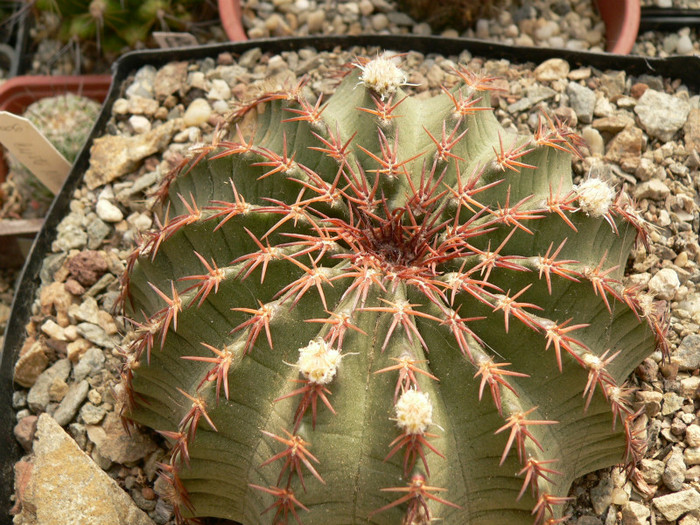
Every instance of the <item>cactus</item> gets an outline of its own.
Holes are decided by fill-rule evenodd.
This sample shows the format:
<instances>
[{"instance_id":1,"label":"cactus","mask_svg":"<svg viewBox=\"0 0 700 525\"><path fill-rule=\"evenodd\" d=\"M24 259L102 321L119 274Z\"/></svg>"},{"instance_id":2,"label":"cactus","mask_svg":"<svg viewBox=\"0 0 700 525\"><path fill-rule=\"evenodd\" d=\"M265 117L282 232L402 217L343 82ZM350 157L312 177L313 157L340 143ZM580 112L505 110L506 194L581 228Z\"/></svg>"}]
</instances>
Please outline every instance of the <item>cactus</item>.
<instances>
[{"instance_id":1,"label":"cactus","mask_svg":"<svg viewBox=\"0 0 700 525\"><path fill-rule=\"evenodd\" d=\"M49 12L58 14L60 18L59 39L68 42L76 39L80 42L94 41L99 51L109 54L122 52L125 46L133 47L140 43L145 45L152 30L182 30L190 26L193 17L190 13L199 12L206 8L200 0L76 0L58 3L54 0L37 0L34 5L39 12Z\"/></svg>"},{"instance_id":2,"label":"cactus","mask_svg":"<svg viewBox=\"0 0 700 525\"><path fill-rule=\"evenodd\" d=\"M460 84L430 99L406 95L407 75L384 54L372 60L358 58L328 100L307 101L303 84L259 96L235 112L227 128L166 177L157 193L161 208L157 226L130 256L122 284L123 306L133 328L122 343L125 360L118 392L125 424L139 423L159 431L173 447L169 460L161 465L160 489L174 505L177 517L216 516L247 523L427 523L435 517L454 524L558 523L571 481L586 472L621 462L632 472L644 449L643 422L632 407L627 375L658 346L665 351L666 318L646 295L620 281L633 242L646 242L646 228L626 196L595 177L573 185L570 156L579 154L581 139L555 119L542 115L535 135L528 138L504 131L490 110L492 79L460 66L453 71Z\"/></svg>"},{"instance_id":3,"label":"cactus","mask_svg":"<svg viewBox=\"0 0 700 525\"><path fill-rule=\"evenodd\" d=\"M56 148L71 164L78 155L94 124L101 108L100 104L88 98L70 93L43 98L29 105L22 116L31 121L36 127ZM53 195L32 173L10 154L7 159L10 170L9 180L11 188L9 193L14 193L20 208L26 208L27 204L31 204L32 213L42 217L53 199ZM19 209L13 212L20 215L23 210Z\"/></svg>"}]
</instances>

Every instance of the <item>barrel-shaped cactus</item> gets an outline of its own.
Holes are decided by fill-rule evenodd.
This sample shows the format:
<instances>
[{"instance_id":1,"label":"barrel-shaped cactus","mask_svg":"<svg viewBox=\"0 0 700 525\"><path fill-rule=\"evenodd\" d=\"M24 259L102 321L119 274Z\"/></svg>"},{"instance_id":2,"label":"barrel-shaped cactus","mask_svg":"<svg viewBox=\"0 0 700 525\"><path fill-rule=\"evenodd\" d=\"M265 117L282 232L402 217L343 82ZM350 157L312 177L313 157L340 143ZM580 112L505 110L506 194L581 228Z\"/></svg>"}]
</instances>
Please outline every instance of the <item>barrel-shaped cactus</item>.
<instances>
[{"instance_id":1,"label":"barrel-shaped cactus","mask_svg":"<svg viewBox=\"0 0 700 525\"><path fill-rule=\"evenodd\" d=\"M407 77L389 56L356 60L329 99L303 99L304 83L260 96L239 110L212 144L201 147L165 180L159 192L159 225L131 256L123 282L123 301L133 329L125 339L122 393L124 419L157 429L173 446L160 483L181 519L193 516L221 516L244 523L426 523L437 517L449 524L557 523L571 482L581 474L619 462L633 468L645 448L625 377L658 346L665 350L665 319L656 304L620 280L633 242L646 240L644 225L625 196L595 177L573 185L570 156L578 154L582 141L563 124L544 115L533 138L506 133L490 110L492 80L460 66L454 72L460 84L431 99L406 96Z\"/></svg>"}]
</instances>

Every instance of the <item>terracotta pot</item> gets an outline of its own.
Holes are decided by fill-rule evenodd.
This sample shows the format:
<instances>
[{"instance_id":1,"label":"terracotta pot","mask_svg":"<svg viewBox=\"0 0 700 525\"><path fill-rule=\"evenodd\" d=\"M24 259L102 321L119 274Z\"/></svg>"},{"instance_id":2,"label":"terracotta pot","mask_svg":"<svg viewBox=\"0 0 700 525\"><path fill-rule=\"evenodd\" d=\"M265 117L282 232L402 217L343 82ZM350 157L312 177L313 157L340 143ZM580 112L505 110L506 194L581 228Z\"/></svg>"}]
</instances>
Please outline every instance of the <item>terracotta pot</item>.
<instances>
[{"instance_id":1,"label":"terracotta pot","mask_svg":"<svg viewBox=\"0 0 700 525\"><path fill-rule=\"evenodd\" d=\"M617 54L628 54L632 49L638 34L641 16L641 11L640 0L594 0L598 10L605 23L606 29L606 51Z\"/></svg>"},{"instance_id":2,"label":"terracotta pot","mask_svg":"<svg viewBox=\"0 0 700 525\"><path fill-rule=\"evenodd\" d=\"M0 111L4 110L17 114L22 114L30 104L43 98L68 93L79 94L102 103L106 96L112 79L111 75L86 75L84 76L17 76L0 85ZM0 148L0 182L5 180L7 168Z\"/></svg>"},{"instance_id":3,"label":"terracotta pot","mask_svg":"<svg viewBox=\"0 0 700 525\"><path fill-rule=\"evenodd\" d=\"M231 41L244 41L248 39L242 24L240 0L218 0L219 16L225 31Z\"/></svg>"}]
</instances>

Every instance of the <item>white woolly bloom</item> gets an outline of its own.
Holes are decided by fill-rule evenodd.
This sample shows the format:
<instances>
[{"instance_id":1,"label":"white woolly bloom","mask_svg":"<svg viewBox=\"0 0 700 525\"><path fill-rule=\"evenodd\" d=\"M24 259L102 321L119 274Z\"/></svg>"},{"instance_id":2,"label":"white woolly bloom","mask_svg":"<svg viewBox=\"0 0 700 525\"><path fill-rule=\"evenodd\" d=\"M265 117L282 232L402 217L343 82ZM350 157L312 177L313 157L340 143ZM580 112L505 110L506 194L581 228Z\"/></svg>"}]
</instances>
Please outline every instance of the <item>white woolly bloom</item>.
<instances>
[{"instance_id":1,"label":"white woolly bloom","mask_svg":"<svg viewBox=\"0 0 700 525\"><path fill-rule=\"evenodd\" d=\"M603 180L596 178L589 178L580 184L575 188L578 198L579 208L589 216L597 217L601 217L607 214L614 198L614 189Z\"/></svg>"},{"instance_id":2,"label":"white woolly bloom","mask_svg":"<svg viewBox=\"0 0 700 525\"><path fill-rule=\"evenodd\" d=\"M394 93L399 86L407 85L407 75L391 59L381 56L370 61L364 65L356 64L362 71L360 81L366 86L378 93L383 101L385 97Z\"/></svg>"},{"instance_id":3,"label":"white woolly bloom","mask_svg":"<svg viewBox=\"0 0 700 525\"><path fill-rule=\"evenodd\" d=\"M414 389L410 389L402 394L395 406L396 420L399 427L407 434L423 434L432 423L432 412L433 408L427 393L421 392Z\"/></svg>"},{"instance_id":4,"label":"white woolly bloom","mask_svg":"<svg viewBox=\"0 0 700 525\"><path fill-rule=\"evenodd\" d=\"M320 340L312 340L307 346L299 349L299 358L297 362L297 366L301 373L306 378L312 383L324 385L330 383L335 376L342 357L338 350L330 348L327 342Z\"/></svg>"}]
</instances>

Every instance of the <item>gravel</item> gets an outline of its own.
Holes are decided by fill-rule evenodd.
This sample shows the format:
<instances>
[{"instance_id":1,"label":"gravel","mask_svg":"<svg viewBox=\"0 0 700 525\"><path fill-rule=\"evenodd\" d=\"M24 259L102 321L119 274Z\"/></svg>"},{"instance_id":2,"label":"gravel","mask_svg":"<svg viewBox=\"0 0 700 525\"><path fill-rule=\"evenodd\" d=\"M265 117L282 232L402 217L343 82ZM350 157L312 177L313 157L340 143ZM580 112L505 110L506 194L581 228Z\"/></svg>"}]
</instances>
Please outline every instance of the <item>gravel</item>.
<instances>
[{"instance_id":1,"label":"gravel","mask_svg":"<svg viewBox=\"0 0 700 525\"><path fill-rule=\"evenodd\" d=\"M271 71L279 82L317 67L328 72L346 61L351 55L306 50L269 57L254 48L235 61L225 55L194 63L142 69L115 108L115 114L92 156L110 160L75 192L70 214L63 220L41 274L43 287L35 303L28 339L16 369L18 388L13 397L18 422L14 433L26 450L31 446L40 413L49 413L106 474L130 493L135 504L156 523L172 523L172 510L154 493L155 465L163 455L159 440L137 431L130 446L120 439L112 390L121 364L117 347L122 320L111 313L125 259L139 234L153 224L148 193L193 144L210 139L215 127L235 102L261 84ZM631 280L670 303L672 359L666 364L656 352L638 368L629 380L639 387L636 402L648 417L648 451L640 466L641 480L630 481L616 467L584 476L572 486L569 524L586 525L700 523L700 304L699 190L700 98L678 82L656 77L632 77L623 72L599 72L554 59L532 69L476 58L471 63L509 81L509 92L499 99L496 114L503 125L532 133L539 108L568 118L589 145L583 160L573 163L576 175L603 174L619 184L630 184L644 219L655 225L650 250L638 245L630 261ZM246 26L250 35L354 33L370 26L375 32L424 34L431 29L394 10L389 0L338 2L249 0L243 3ZM552 2L541 0L510 8L494 20L482 22L464 34L513 43L599 50L603 47L602 29L588 1ZM436 89L449 73L449 61L470 61L470 55L445 58L408 53L403 59L418 92ZM676 34L642 35L634 52L655 56L678 52L683 30L673 48L665 42ZM0 325L7 318L13 273L0 273ZM308 88L317 94L331 89L324 75L312 75ZM41 428L47 436L55 428L45 423ZM116 159L115 150L126 155Z\"/></svg>"}]
</instances>

